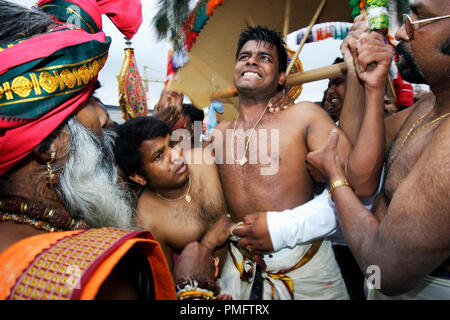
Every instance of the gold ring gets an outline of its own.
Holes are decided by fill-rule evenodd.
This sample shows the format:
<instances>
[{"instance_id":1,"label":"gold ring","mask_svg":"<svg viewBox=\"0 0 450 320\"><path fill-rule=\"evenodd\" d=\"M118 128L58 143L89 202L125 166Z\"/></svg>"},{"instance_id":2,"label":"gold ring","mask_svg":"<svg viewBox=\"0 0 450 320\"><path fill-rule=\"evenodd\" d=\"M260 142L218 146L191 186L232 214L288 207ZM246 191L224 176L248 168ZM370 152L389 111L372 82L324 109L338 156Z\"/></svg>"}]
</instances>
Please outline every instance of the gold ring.
<instances>
[{"instance_id":1,"label":"gold ring","mask_svg":"<svg viewBox=\"0 0 450 320\"><path fill-rule=\"evenodd\" d=\"M250 245L247 245L245 249L247 251L250 253L254 252L253 251Z\"/></svg>"}]
</instances>

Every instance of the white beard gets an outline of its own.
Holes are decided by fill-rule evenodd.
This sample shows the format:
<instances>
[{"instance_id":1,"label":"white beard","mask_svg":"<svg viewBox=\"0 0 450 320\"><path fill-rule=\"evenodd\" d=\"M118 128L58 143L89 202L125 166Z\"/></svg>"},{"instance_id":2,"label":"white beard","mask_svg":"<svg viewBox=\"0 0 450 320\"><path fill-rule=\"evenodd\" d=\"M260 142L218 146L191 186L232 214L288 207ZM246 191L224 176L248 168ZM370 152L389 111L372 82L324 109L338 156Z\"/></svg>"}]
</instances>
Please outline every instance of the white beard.
<instances>
[{"instance_id":1,"label":"white beard","mask_svg":"<svg viewBox=\"0 0 450 320\"><path fill-rule=\"evenodd\" d=\"M103 139L99 137L87 129L73 117L68 123L70 131L70 142L67 150L68 160L61 169L59 177L60 186L59 195L72 217L84 219L92 228L105 227L113 227L125 229L133 229L133 217L132 196L117 184L117 171L115 166L113 149L114 145L115 132L109 129L104 130L104 135Z\"/></svg>"}]
</instances>

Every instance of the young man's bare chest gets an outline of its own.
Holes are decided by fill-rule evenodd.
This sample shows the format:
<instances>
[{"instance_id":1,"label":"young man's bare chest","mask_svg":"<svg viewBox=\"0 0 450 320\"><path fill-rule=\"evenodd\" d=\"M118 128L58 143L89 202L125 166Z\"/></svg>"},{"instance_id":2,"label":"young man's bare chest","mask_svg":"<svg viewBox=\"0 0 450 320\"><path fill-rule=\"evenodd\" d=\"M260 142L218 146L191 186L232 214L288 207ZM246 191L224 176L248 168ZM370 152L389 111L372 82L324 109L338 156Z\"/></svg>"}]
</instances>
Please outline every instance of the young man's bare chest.
<instances>
[{"instance_id":1,"label":"young man's bare chest","mask_svg":"<svg viewBox=\"0 0 450 320\"><path fill-rule=\"evenodd\" d=\"M227 137L223 142L224 157L219 169L222 185L227 203L232 215L235 220L240 220L247 214L255 211L280 210L297 205L301 202L308 200L311 195L311 180L306 170L304 160L308 151L305 144L304 135L305 128L302 128L302 124L293 125L286 121L284 122L274 117L266 119L252 133L251 129L246 131L242 130L233 132L231 125L224 131ZM241 160L245 156L248 161L241 165ZM251 133L250 142L247 141Z\"/></svg>"}]
</instances>

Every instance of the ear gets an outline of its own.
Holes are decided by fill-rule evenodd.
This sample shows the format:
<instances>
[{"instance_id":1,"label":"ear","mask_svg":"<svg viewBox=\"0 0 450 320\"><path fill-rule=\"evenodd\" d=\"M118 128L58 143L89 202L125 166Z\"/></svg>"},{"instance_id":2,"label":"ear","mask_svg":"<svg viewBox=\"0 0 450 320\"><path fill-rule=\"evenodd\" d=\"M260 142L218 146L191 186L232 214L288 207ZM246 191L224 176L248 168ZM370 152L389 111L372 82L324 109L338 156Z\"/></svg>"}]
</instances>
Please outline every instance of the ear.
<instances>
[{"instance_id":1,"label":"ear","mask_svg":"<svg viewBox=\"0 0 450 320\"><path fill-rule=\"evenodd\" d=\"M45 143L43 145L42 143L37 146L33 149L33 155L37 157L41 163L46 163L52 160L52 155L53 153L56 157L56 148L54 140L49 145Z\"/></svg>"},{"instance_id":2,"label":"ear","mask_svg":"<svg viewBox=\"0 0 450 320\"><path fill-rule=\"evenodd\" d=\"M147 184L147 180L141 175L136 173L133 174L128 176L129 179L138 184L141 186L145 186Z\"/></svg>"},{"instance_id":3,"label":"ear","mask_svg":"<svg viewBox=\"0 0 450 320\"><path fill-rule=\"evenodd\" d=\"M286 72L281 72L279 75L279 77L278 84L283 87L284 87L286 80Z\"/></svg>"}]
</instances>

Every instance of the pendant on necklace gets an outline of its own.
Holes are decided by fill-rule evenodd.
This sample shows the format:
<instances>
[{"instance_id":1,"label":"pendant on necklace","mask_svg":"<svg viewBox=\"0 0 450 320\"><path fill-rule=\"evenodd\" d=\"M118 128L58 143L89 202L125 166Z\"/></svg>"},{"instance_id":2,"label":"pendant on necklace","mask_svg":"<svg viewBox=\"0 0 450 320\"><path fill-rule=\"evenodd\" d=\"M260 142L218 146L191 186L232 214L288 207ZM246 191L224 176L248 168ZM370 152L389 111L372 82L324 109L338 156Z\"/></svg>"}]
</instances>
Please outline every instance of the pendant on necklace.
<instances>
[{"instance_id":1,"label":"pendant on necklace","mask_svg":"<svg viewBox=\"0 0 450 320\"><path fill-rule=\"evenodd\" d=\"M240 161L240 163L239 161L240 166L244 166L248 161L248 160L245 155Z\"/></svg>"},{"instance_id":2,"label":"pendant on necklace","mask_svg":"<svg viewBox=\"0 0 450 320\"><path fill-rule=\"evenodd\" d=\"M188 194L186 194L185 199L186 202L190 203L191 201L191 196Z\"/></svg>"}]
</instances>

